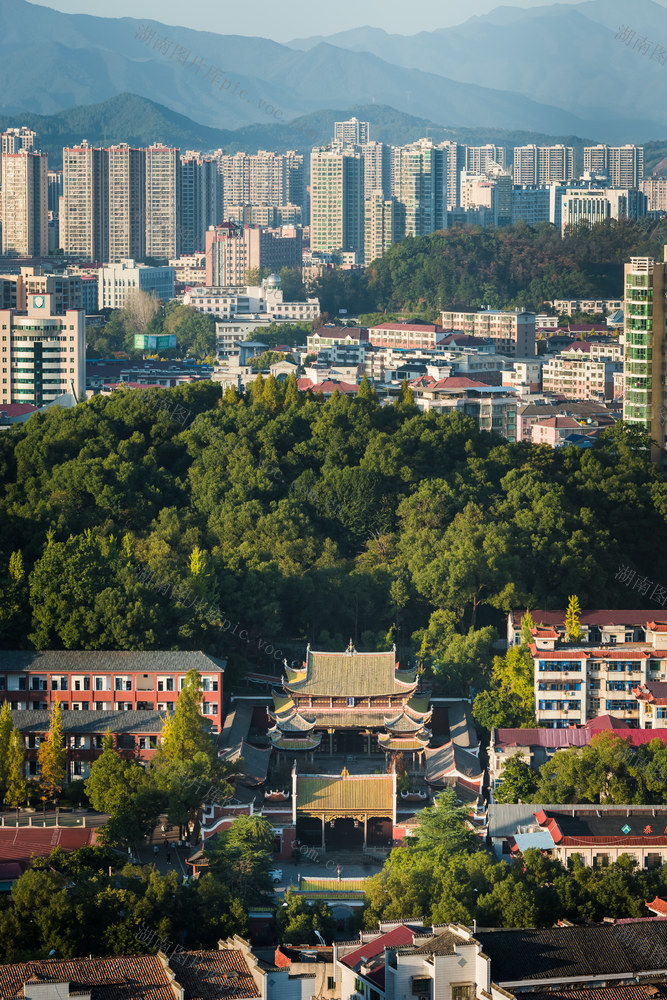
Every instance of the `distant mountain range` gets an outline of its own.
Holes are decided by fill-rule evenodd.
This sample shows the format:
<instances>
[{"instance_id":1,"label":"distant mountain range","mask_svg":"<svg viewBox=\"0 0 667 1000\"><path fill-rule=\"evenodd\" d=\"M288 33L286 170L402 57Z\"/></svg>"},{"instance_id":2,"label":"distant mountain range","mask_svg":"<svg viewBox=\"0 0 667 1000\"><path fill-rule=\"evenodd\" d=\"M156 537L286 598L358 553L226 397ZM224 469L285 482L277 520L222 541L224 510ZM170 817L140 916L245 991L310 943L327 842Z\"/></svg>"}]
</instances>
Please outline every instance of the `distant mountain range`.
<instances>
[{"instance_id":1,"label":"distant mountain range","mask_svg":"<svg viewBox=\"0 0 667 1000\"><path fill-rule=\"evenodd\" d=\"M667 130L667 109L659 97L664 88L665 68L613 37L622 21L657 42L667 39L667 10L649 0L597 0L529 9L501 8L453 28L403 38L368 28L320 39L307 39L284 45L262 38L222 35L130 19L65 14L22 0L0 0L0 114L13 115L28 112L51 115L76 106L96 104L130 93L154 102L214 132L265 125L265 141L282 135L280 123L330 109L377 104L451 128L522 130L547 135L589 136L598 141L639 141L662 138ZM135 135L144 125L131 117L126 126Z\"/></svg>"},{"instance_id":2,"label":"distant mountain range","mask_svg":"<svg viewBox=\"0 0 667 1000\"><path fill-rule=\"evenodd\" d=\"M121 94L102 103L71 108L52 115L43 115L27 112L17 115L0 115L0 131L23 123L38 132L40 150L48 153L50 166L58 169L62 164L62 148L86 139L93 145L106 146L118 142L127 142L131 145L144 146L159 141L185 149L211 151L221 147L230 154L240 151L254 152L262 148L280 152L291 149L309 153L313 143L304 136L316 134L324 141L333 135L335 121L354 116L370 123L372 137L398 146L428 135L436 141L448 139L474 144L490 141L510 148L519 144L559 141L574 146L581 164L584 139L572 136L555 137L537 133L496 129L449 129L428 120L414 117L380 105L360 106L319 111L295 120L292 124L299 128L280 125L253 125L234 130L210 128L145 98L130 94Z\"/></svg>"}]
</instances>

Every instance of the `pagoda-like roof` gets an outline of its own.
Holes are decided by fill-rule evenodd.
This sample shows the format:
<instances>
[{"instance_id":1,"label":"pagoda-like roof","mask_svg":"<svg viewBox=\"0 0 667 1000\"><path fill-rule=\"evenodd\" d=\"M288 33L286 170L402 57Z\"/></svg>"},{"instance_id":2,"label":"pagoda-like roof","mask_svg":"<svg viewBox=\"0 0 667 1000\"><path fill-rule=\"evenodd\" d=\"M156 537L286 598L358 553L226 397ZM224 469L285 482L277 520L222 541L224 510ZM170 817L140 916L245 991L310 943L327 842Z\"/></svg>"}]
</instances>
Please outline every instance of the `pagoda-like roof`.
<instances>
[{"instance_id":1,"label":"pagoda-like roof","mask_svg":"<svg viewBox=\"0 0 667 1000\"><path fill-rule=\"evenodd\" d=\"M276 726L270 730L271 733L279 729L284 734L293 733L306 733L312 731L317 721L315 716L307 716L301 715L298 711L294 711L288 718L277 718Z\"/></svg>"},{"instance_id":2,"label":"pagoda-like roof","mask_svg":"<svg viewBox=\"0 0 667 1000\"><path fill-rule=\"evenodd\" d=\"M276 729L271 732L271 738L272 746L280 750L296 751L299 750L313 750L319 747L322 738L321 734L307 733L300 737L285 735Z\"/></svg>"},{"instance_id":3,"label":"pagoda-like roof","mask_svg":"<svg viewBox=\"0 0 667 1000\"><path fill-rule=\"evenodd\" d=\"M402 671L397 669L395 648L387 652L359 653L352 647L342 653L312 651L308 646L306 663L299 669L286 668L285 688L288 693L325 697L377 697L412 693L416 687L416 671Z\"/></svg>"},{"instance_id":4,"label":"pagoda-like roof","mask_svg":"<svg viewBox=\"0 0 667 1000\"><path fill-rule=\"evenodd\" d=\"M382 750L399 752L402 751L420 751L426 748L430 739L431 735L430 731L425 730L420 733L408 735L396 736L392 736L392 734L380 735L378 738L378 745Z\"/></svg>"},{"instance_id":5,"label":"pagoda-like roof","mask_svg":"<svg viewBox=\"0 0 667 1000\"><path fill-rule=\"evenodd\" d=\"M424 729L424 720L419 718L415 718L404 712L392 718L384 718L384 726L393 733L399 734L418 733Z\"/></svg>"}]
</instances>

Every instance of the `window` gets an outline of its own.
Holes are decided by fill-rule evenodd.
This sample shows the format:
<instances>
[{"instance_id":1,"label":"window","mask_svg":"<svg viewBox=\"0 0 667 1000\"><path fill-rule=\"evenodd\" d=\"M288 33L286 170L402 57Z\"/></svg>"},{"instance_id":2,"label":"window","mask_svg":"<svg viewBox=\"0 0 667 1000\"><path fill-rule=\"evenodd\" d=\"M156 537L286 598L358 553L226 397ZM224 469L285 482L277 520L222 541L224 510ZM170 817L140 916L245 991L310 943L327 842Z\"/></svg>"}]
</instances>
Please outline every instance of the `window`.
<instances>
[{"instance_id":1,"label":"window","mask_svg":"<svg viewBox=\"0 0 667 1000\"><path fill-rule=\"evenodd\" d=\"M336 986L335 981L335 977L331 976L327 976L327 991L331 991L335 990Z\"/></svg>"},{"instance_id":2,"label":"window","mask_svg":"<svg viewBox=\"0 0 667 1000\"><path fill-rule=\"evenodd\" d=\"M451 989L451 1000L475 1000L475 988L474 984L452 984Z\"/></svg>"},{"instance_id":3,"label":"window","mask_svg":"<svg viewBox=\"0 0 667 1000\"><path fill-rule=\"evenodd\" d=\"M605 853L600 853L594 856L594 867L607 867L609 864L609 854Z\"/></svg>"},{"instance_id":4,"label":"window","mask_svg":"<svg viewBox=\"0 0 667 1000\"><path fill-rule=\"evenodd\" d=\"M357 978L355 980L355 991L363 996L365 989L365 984L361 979Z\"/></svg>"},{"instance_id":5,"label":"window","mask_svg":"<svg viewBox=\"0 0 667 1000\"><path fill-rule=\"evenodd\" d=\"M40 745L40 736L30 735L28 737L28 749L38 749Z\"/></svg>"},{"instance_id":6,"label":"window","mask_svg":"<svg viewBox=\"0 0 667 1000\"><path fill-rule=\"evenodd\" d=\"M82 761L73 761L72 764L72 774L75 776L82 776Z\"/></svg>"},{"instance_id":7,"label":"window","mask_svg":"<svg viewBox=\"0 0 667 1000\"><path fill-rule=\"evenodd\" d=\"M429 977L413 977L412 982L412 991L413 995L419 994L422 995L429 994L431 981Z\"/></svg>"}]
</instances>

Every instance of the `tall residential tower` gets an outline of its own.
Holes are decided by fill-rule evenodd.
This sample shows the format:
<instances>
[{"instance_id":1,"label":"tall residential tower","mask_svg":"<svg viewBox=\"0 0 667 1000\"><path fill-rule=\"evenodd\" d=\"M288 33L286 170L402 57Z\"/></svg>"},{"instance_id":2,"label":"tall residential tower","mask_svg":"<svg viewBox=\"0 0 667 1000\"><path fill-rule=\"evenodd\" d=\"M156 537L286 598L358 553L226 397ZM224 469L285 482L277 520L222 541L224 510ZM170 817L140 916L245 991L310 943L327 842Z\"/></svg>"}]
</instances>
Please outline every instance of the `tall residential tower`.
<instances>
[{"instance_id":1,"label":"tall residential tower","mask_svg":"<svg viewBox=\"0 0 667 1000\"><path fill-rule=\"evenodd\" d=\"M666 416L665 404L667 399L665 364L667 325L667 245L662 263L647 257L632 258L625 266L624 289L625 297L624 320L624 390L623 419L647 431L656 443L653 449L653 459L664 464L666 434L665 430Z\"/></svg>"}]
</instances>

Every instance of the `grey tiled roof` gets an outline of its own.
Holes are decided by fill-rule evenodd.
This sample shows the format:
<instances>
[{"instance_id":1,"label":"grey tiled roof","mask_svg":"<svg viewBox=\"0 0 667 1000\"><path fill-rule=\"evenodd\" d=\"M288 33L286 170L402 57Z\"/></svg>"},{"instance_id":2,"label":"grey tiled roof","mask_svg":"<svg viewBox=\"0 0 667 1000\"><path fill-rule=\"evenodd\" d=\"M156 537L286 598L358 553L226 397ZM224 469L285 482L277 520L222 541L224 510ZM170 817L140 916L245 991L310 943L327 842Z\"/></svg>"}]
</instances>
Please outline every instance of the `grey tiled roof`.
<instances>
[{"instance_id":1,"label":"grey tiled roof","mask_svg":"<svg viewBox=\"0 0 667 1000\"><path fill-rule=\"evenodd\" d=\"M66 671L96 672L186 672L193 669L203 672L224 672L226 660L210 656L200 651L152 651L102 650L88 651L56 650L44 651L0 650L0 672L16 671L51 672Z\"/></svg>"},{"instance_id":2,"label":"grey tiled roof","mask_svg":"<svg viewBox=\"0 0 667 1000\"><path fill-rule=\"evenodd\" d=\"M486 931L474 934L485 954L490 957L494 980L499 984L529 980L581 978L639 973L665 967L664 955L667 942L667 920L657 919L630 923L538 929Z\"/></svg>"},{"instance_id":3,"label":"grey tiled roof","mask_svg":"<svg viewBox=\"0 0 667 1000\"><path fill-rule=\"evenodd\" d=\"M74 711L62 710L61 716L65 733L90 734L102 735L109 730L113 733L140 733L156 734L161 732L163 724L163 717L160 712L135 710L121 711ZM48 732L50 725L50 713L44 710L20 710L11 712L13 724L23 734L40 734Z\"/></svg>"}]
</instances>

